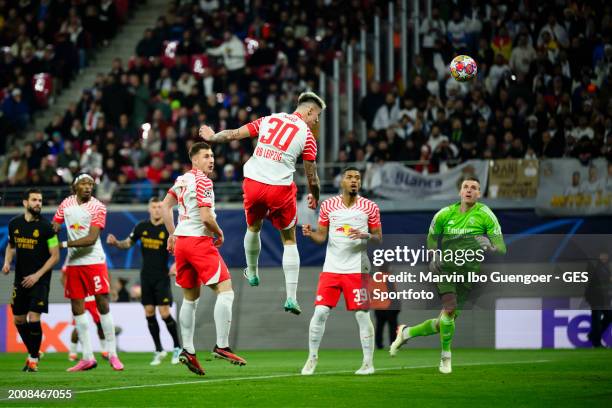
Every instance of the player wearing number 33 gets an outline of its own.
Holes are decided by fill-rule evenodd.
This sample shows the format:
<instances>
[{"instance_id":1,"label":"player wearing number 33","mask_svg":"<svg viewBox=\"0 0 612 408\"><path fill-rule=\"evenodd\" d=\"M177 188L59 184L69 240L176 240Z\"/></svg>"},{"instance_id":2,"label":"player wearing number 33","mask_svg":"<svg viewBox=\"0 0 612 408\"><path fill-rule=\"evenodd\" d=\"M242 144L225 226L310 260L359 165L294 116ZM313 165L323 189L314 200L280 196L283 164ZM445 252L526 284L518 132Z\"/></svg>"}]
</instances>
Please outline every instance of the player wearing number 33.
<instances>
[{"instance_id":1,"label":"player wearing number 33","mask_svg":"<svg viewBox=\"0 0 612 408\"><path fill-rule=\"evenodd\" d=\"M317 206L320 188L315 163L317 151L316 141L311 131L317 127L320 113L325 107L324 101L311 91L299 95L296 111L292 114L278 113L258 119L237 129L228 129L215 134L211 128L205 125L200 128L200 136L210 143L224 143L249 137L258 139L253 155L244 166L244 180L243 184L244 200L247 228L244 239L244 245L247 267L244 274L251 286L259 286L258 260L261 249L260 232L264 218L268 218L275 228L279 230L284 248L282 262L285 278L287 299L284 305L284 310L297 315L302 312L296 299L300 261L296 243L297 206L296 197L297 189L293 181L293 175L298 157L302 156L308 184L308 206L315 210Z\"/></svg>"},{"instance_id":2,"label":"player wearing number 33","mask_svg":"<svg viewBox=\"0 0 612 408\"><path fill-rule=\"evenodd\" d=\"M370 267L370 263L367 257L367 241L371 239L381 243L382 237L379 208L375 203L358 195L361 184L361 176L359 170L353 167L344 169L341 181L341 195L322 201L317 230L313 231L311 226L307 224L302 225L303 235L309 237L316 243L321 244L328 240L324 266L320 276L317 290L314 315L311 320L309 330L309 356L302 370L302 375L313 375L318 361L318 350L324 333L326 321L332 308L336 306L343 293L347 310L354 311L358 324L363 353L363 364L355 374L364 375L373 374L374 329L370 318L367 285Z\"/></svg>"}]
</instances>

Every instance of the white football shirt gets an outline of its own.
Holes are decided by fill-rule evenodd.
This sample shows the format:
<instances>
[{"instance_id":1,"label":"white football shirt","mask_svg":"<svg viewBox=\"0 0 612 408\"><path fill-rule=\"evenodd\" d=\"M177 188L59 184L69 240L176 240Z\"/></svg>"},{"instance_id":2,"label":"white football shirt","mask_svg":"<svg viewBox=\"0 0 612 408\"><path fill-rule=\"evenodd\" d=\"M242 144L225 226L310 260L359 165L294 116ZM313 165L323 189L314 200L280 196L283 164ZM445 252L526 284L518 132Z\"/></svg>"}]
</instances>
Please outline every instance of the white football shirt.
<instances>
[{"instance_id":1,"label":"white football shirt","mask_svg":"<svg viewBox=\"0 0 612 408\"><path fill-rule=\"evenodd\" d=\"M303 120L300 114L277 113L256 120L246 125L249 130L251 137L257 137L258 141L252 156L244 165L244 177L270 185L290 185L293 181L293 175L298 157L302 155L304 160L312 161L316 160L317 148L316 141L308 126Z\"/></svg>"},{"instance_id":2,"label":"white football shirt","mask_svg":"<svg viewBox=\"0 0 612 408\"><path fill-rule=\"evenodd\" d=\"M167 192L178 200L179 218L174 234L175 236L208 236L212 237L213 235L205 226L200 217L200 207L211 207L215 219L213 183L203 172L197 169L192 170L177 178L174 184Z\"/></svg>"},{"instance_id":3,"label":"white football shirt","mask_svg":"<svg viewBox=\"0 0 612 408\"><path fill-rule=\"evenodd\" d=\"M340 273L370 273L370 262L367 256L367 244L365 240L353 240L348 235L351 228L357 229L365 233L381 225L379 208L374 202L365 198L358 196L356 202L348 209L343 202L341 195L324 200L321 204L318 224L328 227L328 241L323 272Z\"/></svg>"},{"instance_id":4,"label":"white football shirt","mask_svg":"<svg viewBox=\"0 0 612 408\"><path fill-rule=\"evenodd\" d=\"M106 220L106 208L104 204L92 196L86 203L79 204L76 195L72 195L63 200L55 214L53 221L59 224L65 223L69 240L72 241L85 237L89 234L91 225L104 229ZM69 247L66 265L71 266L93 265L105 263L106 257L99 236L94 245L86 247Z\"/></svg>"}]
</instances>

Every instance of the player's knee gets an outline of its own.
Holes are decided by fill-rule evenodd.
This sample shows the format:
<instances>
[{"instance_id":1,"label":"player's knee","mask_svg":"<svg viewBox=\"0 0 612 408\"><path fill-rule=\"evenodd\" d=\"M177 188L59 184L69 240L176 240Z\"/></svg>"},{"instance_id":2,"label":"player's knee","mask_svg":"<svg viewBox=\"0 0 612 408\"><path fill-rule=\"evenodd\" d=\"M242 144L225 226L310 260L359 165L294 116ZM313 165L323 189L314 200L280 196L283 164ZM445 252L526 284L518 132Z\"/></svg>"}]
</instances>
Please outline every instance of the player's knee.
<instances>
[{"instance_id":1,"label":"player's knee","mask_svg":"<svg viewBox=\"0 0 612 408\"><path fill-rule=\"evenodd\" d=\"M106 314L110 312L109 303L108 295L97 295L96 298L96 302L98 310L100 314Z\"/></svg>"},{"instance_id":2,"label":"player's knee","mask_svg":"<svg viewBox=\"0 0 612 408\"><path fill-rule=\"evenodd\" d=\"M144 308L146 317L151 317L155 315L155 310L154 306L150 305L145 305ZM160 309L160 314L164 315L162 313L161 307Z\"/></svg>"},{"instance_id":3,"label":"player's knee","mask_svg":"<svg viewBox=\"0 0 612 408\"><path fill-rule=\"evenodd\" d=\"M328 317L330 312L330 308L326 306L316 305L315 310L313 318L320 324L325 323Z\"/></svg>"},{"instance_id":4,"label":"player's knee","mask_svg":"<svg viewBox=\"0 0 612 408\"><path fill-rule=\"evenodd\" d=\"M167 319L170 315L170 311L169 306L159 306L158 308L160 315L162 318L163 319ZM153 314L151 315L154 315L154 311Z\"/></svg>"},{"instance_id":5,"label":"player's knee","mask_svg":"<svg viewBox=\"0 0 612 408\"><path fill-rule=\"evenodd\" d=\"M257 220L259 221L255 221L252 225L249 225L247 226L248 230L254 233L259 233L262 227L262 220Z\"/></svg>"},{"instance_id":6,"label":"player's knee","mask_svg":"<svg viewBox=\"0 0 612 408\"><path fill-rule=\"evenodd\" d=\"M456 312L456 304L452 305L452 304L448 305L445 305L443 309L443 314L444 314L450 317L454 317Z\"/></svg>"},{"instance_id":7,"label":"player's knee","mask_svg":"<svg viewBox=\"0 0 612 408\"><path fill-rule=\"evenodd\" d=\"M27 323L27 319L26 315L15 315L14 318L14 324L17 325L22 325Z\"/></svg>"},{"instance_id":8,"label":"player's knee","mask_svg":"<svg viewBox=\"0 0 612 408\"><path fill-rule=\"evenodd\" d=\"M71 302L71 307L73 315L76 316L84 314L85 312L83 299L72 299Z\"/></svg>"},{"instance_id":9,"label":"player's knee","mask_svg":"<svg viewBox=\"0 0 612 408\"><path fill-rule=\"evenodd\" d=\"M29 312L27 316L27 320L31 323L39 322L40 320L40 314L38 313L33 312Z\"/></svg>"}]
</instances>

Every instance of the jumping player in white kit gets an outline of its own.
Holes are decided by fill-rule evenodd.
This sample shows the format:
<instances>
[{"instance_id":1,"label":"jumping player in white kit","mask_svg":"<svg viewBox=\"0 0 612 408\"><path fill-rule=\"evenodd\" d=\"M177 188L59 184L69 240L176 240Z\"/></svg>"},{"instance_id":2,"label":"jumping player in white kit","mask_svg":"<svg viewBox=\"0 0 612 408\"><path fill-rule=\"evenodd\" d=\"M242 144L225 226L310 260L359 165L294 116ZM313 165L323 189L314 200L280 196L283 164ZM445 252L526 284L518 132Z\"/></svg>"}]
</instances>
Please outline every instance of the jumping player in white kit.
<instances>
[{"instance_id":1,"label":"jumping player in white kit","mask_svg":"<svg viewBox=\"0 0 612 408\"><path fill-rule=\"evenodd\" d=\"M354 373L360 375L373 374L374 331L369 312L368 280L370 269L370 263L366 253L368 240L382 241L382 232L379 208L374 202L358 195L361 184L361 176L358 168L348 167L343 172L341 183L342 194L328 199L322 202L319 216L318 229L314 232L309 224L302 225L303 235L312 239L315 243L322 244L328 240L325 261L319 280L315 303L315 310L309 326L309 356L302 370L302 375L313 375L318 361L318 351L324 332L326 322L332 308L336 306L343 293L347 310L354 311L358 325L363 354L362 366Z\"/></svg>"},{"instance_id":2,"label":"jumping player in white kit","mask_svg":"<svg viewBox=\"0 0 612 408\"><path fill-rule=\"evenodd\" d=\"M281 239L284 247L282 265L285 277L287 299L284 305L284 310L297 315L302 312L297 301L297 291L300 261L296 240L295 228L297 223L297 188L292 179L298 157L302 156L309 189L308 200L309 208L316 209L319 198L320 187L316 169L317 144L311 130L318 123L320 113L326 106L324 101L311 91L299 95L296 111L292 114L278 113L258 119L237 129L228 129L215 134L211 128L205 125L200 128L200 136L207 141L215 143L224 143L249 137L259 138L253 155L244 166L243 192L247 229L244 239L244 245L247 267L244 274L251 286L259 286L258 260L261 249L260 232L264 218L268 218L274 227L280 231Z\"/></svg>"}]
</instances>

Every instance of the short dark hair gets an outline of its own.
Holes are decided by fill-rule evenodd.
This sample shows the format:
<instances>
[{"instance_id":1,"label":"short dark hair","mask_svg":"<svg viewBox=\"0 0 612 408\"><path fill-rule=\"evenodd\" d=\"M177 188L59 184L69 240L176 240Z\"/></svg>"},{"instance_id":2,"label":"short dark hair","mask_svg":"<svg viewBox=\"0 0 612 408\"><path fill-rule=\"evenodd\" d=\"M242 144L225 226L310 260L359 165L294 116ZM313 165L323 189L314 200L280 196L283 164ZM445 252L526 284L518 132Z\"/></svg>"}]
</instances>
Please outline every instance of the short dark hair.
<instances>
[{"instance_id":1,"label":"short dark hair","mask_svg":"<svg viewBox=\"0 0 612 408\"><path fill-rule=\"evenodd\" d=\"M473 175L472 176L468 176L463 178L462 183L466 181L474 181L478 183L480 185L481 183L478 177Z\"/></svg>"},{"instance_id":2,"label":"short dark hair","mask_svg":"<svg viewBox=\"0 0 612 408\"><path fill-rule=\"evenodd\" d=\"M154 196L150 198L148 202L151 203L157 203L161 202L160 198L156 196Z\"/></svg>"},{"instance_id":3,"label":"short dark hair","mask_svg":"<svg viewBox=\"0 0 612 408\"><path fill-rule=\"evenodd\" d=\"M192 159L200 150L204 150L211 149L211 147L208 143L204 142L197 142L192 145L189 151L189 158Z\"/></svg>"},{"instance_id":4,"label":"short dark hair","mask_svg":"<svg viewBox=\"0 0 612 408\"><path fill-rule=\"evenodd\" d=\"M29 200L31 194L41 194L42 196L42 191L38 188L30 188L26 190L23 195L23 199L27 201L28 200Z\"/></svg>"},{"instance_id":5,"label":"short dark hair","mask_svg":"<svg viewBox=\"0 0 612 408\"><path fill-rule=\"evenodd\" d=\"M357 167L353 166L349 166L345 168L344 168L342 172L343 176L349 171L356 171L360 173L361 175L361 172Z\"/></svg>"}]
</instances>

